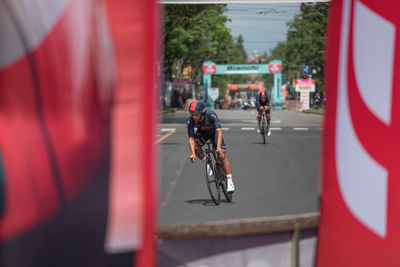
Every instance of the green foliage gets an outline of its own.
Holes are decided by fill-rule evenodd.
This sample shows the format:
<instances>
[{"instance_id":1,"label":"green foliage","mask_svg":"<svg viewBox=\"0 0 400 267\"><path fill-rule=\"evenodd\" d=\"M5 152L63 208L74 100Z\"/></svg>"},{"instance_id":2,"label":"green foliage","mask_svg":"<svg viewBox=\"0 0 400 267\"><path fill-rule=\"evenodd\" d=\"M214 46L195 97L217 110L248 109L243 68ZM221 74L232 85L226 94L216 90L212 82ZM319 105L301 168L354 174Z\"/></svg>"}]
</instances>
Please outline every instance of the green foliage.
<instances>
[{"instance_id":1,"label":"green foliage","mask_svg":"<svg viewBox=\"0 0 400 267\"><path fill-rule=\"evenodd\" d=\"M329 3L303 3L301 6L301 13L288 23L289 30L288 30L286 42L280 43L271 51L271 59L283 59L283 74L290 80L297 78L297 76L302 74L301 66L308 64L313 69L317 70L316 74L310 73L316 81L317 90L323 91L323 82L324 56L326 33L327 15L329 8Z\"/></svg>"},{"instance_id":2,"label":"green foliage","mask_svg":"<svg viewBox=\"0 0 400 267\"><path fill-rule=\"evenodd\" d=\"M227 5L205 5L164 5L164 72L167 80L171 80L173 75L178 76L181 72L183 67L192 66L191 82L196 83L201 80L202 68L202 63L207 60L213 60L220 64L243 64L247 62L246 54L243 47L243 37L233 38L229 29L224 25L229 19L223 15ZM227 82L230 78L216 76L213 80L214 87L225 88Z\"/></svg>"}]
</instances>

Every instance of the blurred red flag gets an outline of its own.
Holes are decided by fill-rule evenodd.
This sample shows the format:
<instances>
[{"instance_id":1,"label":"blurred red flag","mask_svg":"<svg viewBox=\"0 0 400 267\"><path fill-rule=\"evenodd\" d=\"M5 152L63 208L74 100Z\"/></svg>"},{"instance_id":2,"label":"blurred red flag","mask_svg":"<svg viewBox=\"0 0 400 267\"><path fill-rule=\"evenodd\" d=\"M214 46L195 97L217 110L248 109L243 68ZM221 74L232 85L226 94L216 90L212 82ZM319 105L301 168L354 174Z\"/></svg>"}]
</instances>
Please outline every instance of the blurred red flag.
<instances>
[{"instance_id":1,"label":"blurred red flag","mask_svg":"<svg viewBox=\"0 0 400 267\"><path fill-rule=\"evenodd\" d=\"M153 0L118 0L107 0L107 8L114 41L117 58L118 79L115 99L117 105L114 111L114 117L113 128L115 132L113 150L116 154L111 165L115 167L111 174L112 178L110 204L111 209L106 242L106 247L111 252L120 253L127 251L135 250L135 266L155 266L155 215L157 211L155 204L157 157L154 137L155 137L156 118L158 109L158 79L157 74L158 68L159 28L159 16L157 2Z\"/></svg>"},{"instance_id":2,"label":"blurred red flag","mask_svg":"<svg viewBox=\"0 0 400 267\"><path fill-rule=\"evenodd\" d=\"M155 234L156 194L157 154L154 140L157 113L158 71L158 41L159 15L156 0L60 0L24 1L1 1L0 11L0 116L0 266L94 266L98 267L119 264L135 266L155 266Z\"/></svg>"},{"instance_id":3,"label":"blurred red flag","mask_svg":"<svg viewBox=\"0 0 400 267\"><path fill-rule=\"evenodd\" d=\"M334 0L331 4L328 28L326 63L326 78L327 104L323 140L323 171L321 215L317 253L317 266L400 266L400 255L398 251L400 244L400 184L400 165L397 161L400 145L399 139L400 129L400 109L399 71L400 55L397 51L399 44L398 26L400 25L399 6L397 1L355 0Z\"/></svg>"}]
</instances>

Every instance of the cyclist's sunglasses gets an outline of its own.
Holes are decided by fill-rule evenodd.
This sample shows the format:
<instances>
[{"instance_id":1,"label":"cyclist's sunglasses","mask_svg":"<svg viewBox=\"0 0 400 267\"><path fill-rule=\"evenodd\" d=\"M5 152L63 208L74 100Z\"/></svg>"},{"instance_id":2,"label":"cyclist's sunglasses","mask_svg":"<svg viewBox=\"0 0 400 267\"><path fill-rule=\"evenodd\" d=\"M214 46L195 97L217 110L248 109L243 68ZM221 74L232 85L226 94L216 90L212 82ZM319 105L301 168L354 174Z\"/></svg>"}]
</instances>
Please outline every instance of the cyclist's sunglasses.
<instances>
[{"instance_id":1,"label":"cyclist's sunglasses","mask_svg":"<svg viewBox=\"0 0 400 267\"><path fill-rule=\"evenodd\" d=\"M194 111L190 111L190 115L195 116L201 115L202 113L202 111L200 110L192 110Z\"/></svg>"}]
</instances>

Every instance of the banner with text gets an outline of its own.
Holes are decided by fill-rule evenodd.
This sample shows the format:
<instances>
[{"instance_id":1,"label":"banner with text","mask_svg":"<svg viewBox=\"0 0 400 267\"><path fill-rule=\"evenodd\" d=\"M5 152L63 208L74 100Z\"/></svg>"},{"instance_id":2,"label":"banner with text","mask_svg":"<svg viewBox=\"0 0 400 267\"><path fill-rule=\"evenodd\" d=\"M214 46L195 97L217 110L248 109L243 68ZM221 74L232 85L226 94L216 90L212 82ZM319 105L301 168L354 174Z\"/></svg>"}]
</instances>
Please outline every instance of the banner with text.
<instances>
[{"instance_id":1,"label":"banner with text","mask_svg":"<svg viewBox=\"0 0 400 267\"><path fill-rule=\"evenodd\" d=\"M315 92L315 80L313 79L296 79L295 90L297 92L307 91L310 92Z\"/></svg>"}]
</instances>

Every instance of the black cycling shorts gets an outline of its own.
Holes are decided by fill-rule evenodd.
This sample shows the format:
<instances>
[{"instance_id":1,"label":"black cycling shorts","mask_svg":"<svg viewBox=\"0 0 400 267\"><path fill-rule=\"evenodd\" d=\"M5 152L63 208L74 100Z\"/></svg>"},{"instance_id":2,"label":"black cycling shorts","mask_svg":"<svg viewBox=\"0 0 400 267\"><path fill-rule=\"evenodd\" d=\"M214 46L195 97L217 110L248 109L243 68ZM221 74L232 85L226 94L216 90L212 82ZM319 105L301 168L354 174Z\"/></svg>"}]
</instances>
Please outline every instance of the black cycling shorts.
<instances>
[{"instance_id":1,"label":"black cycling shorts","mask_svg":"<svg viewBox=\"0 0 400 267\"><path fill-rule=\"evenodd\" d=\"M196 133L194 136L195 140L197 141L196 143L201 146L202 146L210 139L211 139L213 146L216 150L217 146L217 141L218 135L216 134L212 136L203 135L199 133ZM226 145L224 142L224 138L222 138L221 150L222 149L226 149Z\"/></svg>"},{"instance_id":2,"label":"black cycling shorts","mask_svg":"<svg viewBox=\"0 0 400 267\"><path fill-rule=\"evenodd\" d=\"M271 106L266 112L266 114L270 114L271 112ZM257 106L257 111L261 110L260 109L260 107L258 104Z\"/></svg>"}]
</instances>

